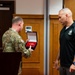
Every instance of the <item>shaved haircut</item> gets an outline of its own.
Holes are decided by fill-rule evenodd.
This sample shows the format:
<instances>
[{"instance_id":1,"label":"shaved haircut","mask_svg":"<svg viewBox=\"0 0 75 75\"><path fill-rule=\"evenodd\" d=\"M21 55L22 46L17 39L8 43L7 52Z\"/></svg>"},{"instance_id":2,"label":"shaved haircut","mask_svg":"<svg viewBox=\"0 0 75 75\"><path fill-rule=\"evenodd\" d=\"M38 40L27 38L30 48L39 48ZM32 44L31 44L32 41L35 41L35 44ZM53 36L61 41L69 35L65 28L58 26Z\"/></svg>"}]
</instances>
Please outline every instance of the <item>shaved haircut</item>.
<instances>
[{"instance_id":1,"label":"shaved haircut","mask_svg":"<svg viewBox=\"0 0 75 75\"><path fill-rule=\"evenodd\" d=\"M69 14L67 15L72 16L72 13L70 9L68 8L64 8L59 11L60 13L61 11L65 14Z\"/></svg>"},{"instance_id":2,"label":"shaved haircut","mask_svg":"<svg viewBox=\"0 0 75 75\"><path fill-rule=\"evenodd\" d=\"M21 17L17 16L12 19L12 24L16 23L20 21L24 21L23 20Z\"/></svg>"}]
</instances>

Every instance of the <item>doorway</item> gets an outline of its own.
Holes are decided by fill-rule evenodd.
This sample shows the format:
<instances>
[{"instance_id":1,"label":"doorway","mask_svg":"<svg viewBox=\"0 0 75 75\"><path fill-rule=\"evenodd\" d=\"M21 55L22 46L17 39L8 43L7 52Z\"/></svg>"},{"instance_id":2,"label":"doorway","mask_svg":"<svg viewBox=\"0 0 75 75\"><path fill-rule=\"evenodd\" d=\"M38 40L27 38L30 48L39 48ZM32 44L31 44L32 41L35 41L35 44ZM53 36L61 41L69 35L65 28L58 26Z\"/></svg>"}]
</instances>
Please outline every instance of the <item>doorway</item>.
<instances>
[{"instance_id":1,"label":"doorway","mask_svg":"<svg viewBox=\"0 0 75 75\"><path fill-rule=\"evenodd\" d=\"M15 11L14 10L14 1L0 1L0 52L2 49L2 36L6 30L7 30L11 27L12 23L12 21L13 15Z\"/></svg>"}]
</instances>

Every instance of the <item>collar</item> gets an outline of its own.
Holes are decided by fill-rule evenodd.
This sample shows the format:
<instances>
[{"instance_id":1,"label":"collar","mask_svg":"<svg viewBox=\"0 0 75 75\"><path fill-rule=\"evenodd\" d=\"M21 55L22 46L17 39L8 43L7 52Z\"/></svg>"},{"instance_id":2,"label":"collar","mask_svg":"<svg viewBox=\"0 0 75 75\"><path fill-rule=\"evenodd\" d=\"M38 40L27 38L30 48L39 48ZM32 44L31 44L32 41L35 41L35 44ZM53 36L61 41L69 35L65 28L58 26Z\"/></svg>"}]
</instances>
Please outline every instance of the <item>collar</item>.
<instances>
[{"instance_id":1,"label":"collar","mask_svg":"<svg viewBox=\"0 0 75 75\"><path fill-rule=\"evenodd\" d=\"M10 29L12 30L16 32L17 32L15 29L11 28Z\"/></svg>"}]
</instances>

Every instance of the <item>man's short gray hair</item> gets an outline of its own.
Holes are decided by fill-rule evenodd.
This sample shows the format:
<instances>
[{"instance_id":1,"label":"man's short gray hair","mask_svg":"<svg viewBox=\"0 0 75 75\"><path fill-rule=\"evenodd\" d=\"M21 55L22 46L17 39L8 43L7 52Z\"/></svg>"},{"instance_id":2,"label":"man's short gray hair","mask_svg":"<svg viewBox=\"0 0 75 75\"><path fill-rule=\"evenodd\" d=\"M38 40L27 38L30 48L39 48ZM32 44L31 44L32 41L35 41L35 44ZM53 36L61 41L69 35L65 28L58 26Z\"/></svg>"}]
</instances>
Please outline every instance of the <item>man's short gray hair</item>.
<instances>
[{"instance_id":1,"label":"man's short gray hair","mask_svg":"<svg viewBox=\"0 0 75 75\"><path fill-rule=\"evenodd\" d=\"M18 21L23 21L23 19L21 17L17 16L12 19L12 24L15 23L20 22Z\"/></svg>"},{"instance_id":2,"label":"man's short gray hair","mask_svg":"<svg viewBox=\"0 0 75 75\"><path fill-rule=\"evenodd\" d=\"M63 12L70 15L68 16L72 16L72 11L68 8L64 8L59 11L65 11Z\"/></svg>"}]
</instances>

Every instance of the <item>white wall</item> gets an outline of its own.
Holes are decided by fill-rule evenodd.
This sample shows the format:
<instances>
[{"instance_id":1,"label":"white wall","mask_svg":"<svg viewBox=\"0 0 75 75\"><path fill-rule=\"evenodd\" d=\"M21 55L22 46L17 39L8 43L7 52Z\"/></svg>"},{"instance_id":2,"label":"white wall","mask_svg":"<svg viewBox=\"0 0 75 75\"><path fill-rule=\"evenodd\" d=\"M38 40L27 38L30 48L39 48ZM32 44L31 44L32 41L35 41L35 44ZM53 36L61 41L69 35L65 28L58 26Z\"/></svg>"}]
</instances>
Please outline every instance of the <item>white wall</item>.
<instances>
[{"instance_id":1,"label":"white wall","mask_svg":"<svg viewBox=\"0 0 75 75\"><path fill-rule=\"evenodd\" d=\"M49 14L53 14L51 15L55 14L58 14L58 11L63 8L63 0L50 0L49 9Z\"/></svg>"},{"instance_id":2,"label":"white wall","mask_svg":"<svg viewBox=\"0 0 75 75\"><path fill-rule=\"evenodd\" d=\"M19 14L43 14L43 10L44 8L43 9L44 5L43 7L44 2L43 4L44 0L16 0L16 13Z\"/></svg>"},{"instance_id":3,"label":"white wall","mask_svg":"<svg viewBox=\"0 0 75 75\"><path fill-rule=\"evenodd\" d=\"M44 14L44 0L15 0L16 2L16 14ZM63 2L62 1L64 0L50 0L49 5L49 14L58 14L58 12L62 7Z\"/></svg>"}]
</instances>

